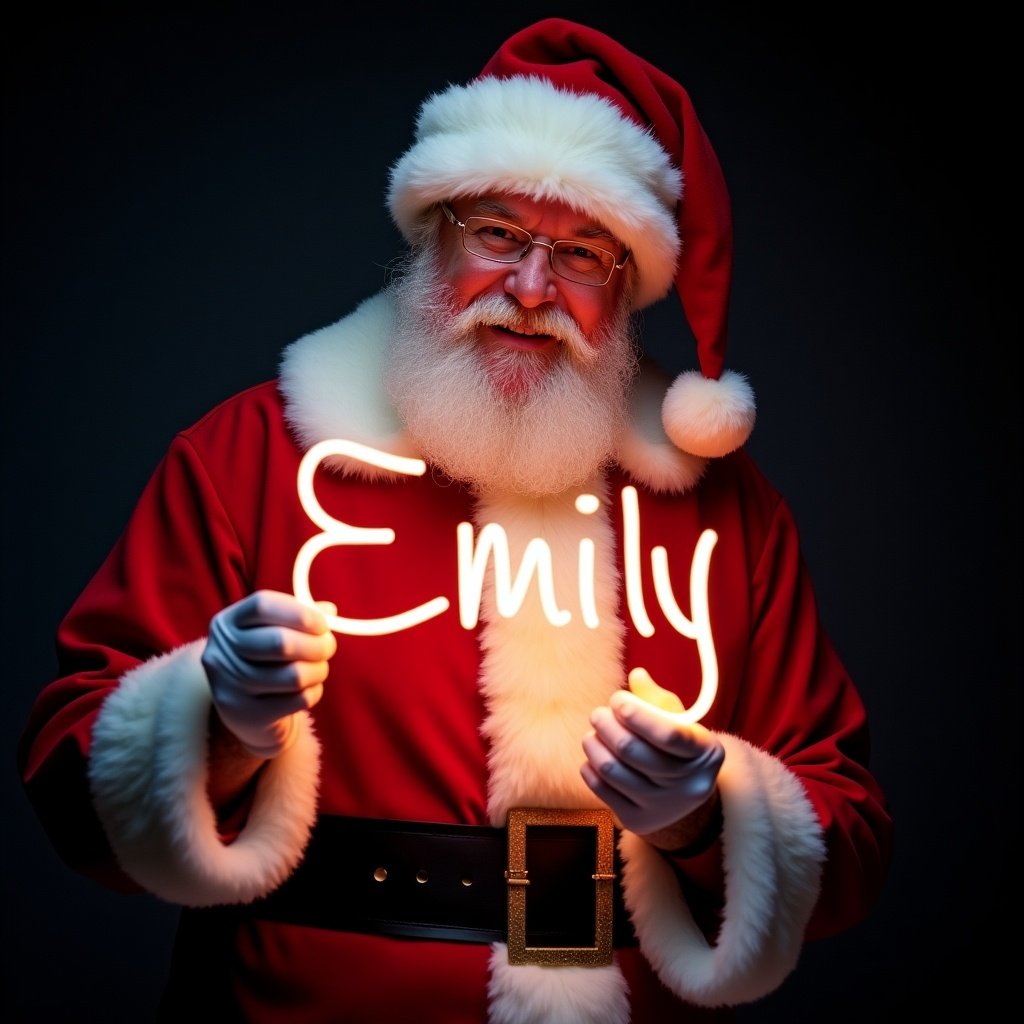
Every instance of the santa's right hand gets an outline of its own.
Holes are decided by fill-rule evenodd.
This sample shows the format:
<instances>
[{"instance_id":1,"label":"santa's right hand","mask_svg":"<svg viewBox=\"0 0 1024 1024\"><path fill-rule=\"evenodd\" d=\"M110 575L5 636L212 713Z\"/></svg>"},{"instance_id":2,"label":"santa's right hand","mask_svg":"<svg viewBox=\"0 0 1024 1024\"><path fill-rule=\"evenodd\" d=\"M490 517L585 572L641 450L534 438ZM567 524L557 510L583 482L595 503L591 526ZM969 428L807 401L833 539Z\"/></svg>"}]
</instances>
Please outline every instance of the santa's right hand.
<instances>
[{"instance_id":1,"label":"santa's right hand","mask_svg":"<svg viewBox=\"0 0 1024 1024\"><path fill-rule=\"evenodd\" d=\"M287 749L295 738L295 713L313 707L321 698L330 660L338 646L324 615L337 613L335 607L325 602L314 608L281 591L259 590L224 609L211 619L207 641L201 658L216 711L223 723L254 756L271 759Z\"/></svg>"}]
</instances>

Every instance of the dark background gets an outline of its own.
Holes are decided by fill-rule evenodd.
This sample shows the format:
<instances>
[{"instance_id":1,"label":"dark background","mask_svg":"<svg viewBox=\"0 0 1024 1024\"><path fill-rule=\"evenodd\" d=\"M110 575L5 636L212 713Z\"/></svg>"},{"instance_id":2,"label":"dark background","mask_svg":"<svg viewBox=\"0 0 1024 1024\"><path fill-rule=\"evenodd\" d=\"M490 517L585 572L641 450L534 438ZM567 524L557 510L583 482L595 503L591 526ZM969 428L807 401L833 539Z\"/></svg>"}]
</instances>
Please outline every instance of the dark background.
<instances>
[{"instance_id":1,"label":"dark background","mask_svg":"<svg viewBox=\"0 0 1024 1024\"><path fill-rule=\"evenodd\" d=\"M794 507L829 632L862 690L874 727L874 769L890 796L897 825L896 857L884 896L867 922L838 938L812 945L781 990L742 1013L744 1022L899 1021L912 1011L965 1010L973 1021L996 1020L1016 964L1010 939L1020 920L1018 875L1010 869L1020 823L1021 443L1019 392L1019 174L1011 143L1021 121L1007 99L1010 26L983 3L915 19L893 5L820 5L819 15L785 5L589 3L369 6L378 13L298 2L279 6L209 3L190 9L94 4L86 17L50 10L6 25L3 129L3 643L4 659L3 1018L12 1021L142 1022L150 1017L169 948L175 912L151 899L117 896L75 875L55 857L20 789L13 750L33 697L56 670L51 640L58 621L109 549L172 434L236 391L273 375L284 344L341 316L378 288L401 245L383 207L386 168L409 145L416 108L429 92L472 77L507 34L546 14L589 21L672 74L688 89L724 167L734 203L736 254L729 365L750 375L760 410L750 448ZM694 362L674 297L647 317L652 347L672 371Z\"/></svg>"}]
</instances>

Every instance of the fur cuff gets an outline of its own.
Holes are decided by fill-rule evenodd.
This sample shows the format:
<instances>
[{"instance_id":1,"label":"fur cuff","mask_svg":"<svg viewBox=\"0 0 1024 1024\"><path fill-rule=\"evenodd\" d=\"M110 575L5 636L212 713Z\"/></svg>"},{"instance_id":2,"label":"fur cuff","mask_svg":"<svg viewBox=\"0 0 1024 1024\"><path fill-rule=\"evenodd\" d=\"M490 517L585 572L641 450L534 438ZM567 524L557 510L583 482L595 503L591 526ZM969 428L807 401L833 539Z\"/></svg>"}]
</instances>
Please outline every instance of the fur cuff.
<instances>
[{"instance_id":1,"label":"fur cuff","mask_svg":"<svg viewBox=\"0 0 1024 1024\"><path fill-rule=\"evenodd\" d=\"M822 828L799 779L776 758L731 735L718 734L727 754L718 780L724 817L723 839L726 900L722 927L716 945L710 945L696 925L678 887L672 867L662 854L635 835L624 831L619 844L624 861L624 894L643 953L666 986L686 1001L709 1007L751 1002L776 989L796 965L802 947L804 931L817 898L825 852Z\"/></svg>"},{"instance_id":2,"label":"fur cuff","mask_svg":"<svg viewBox=\"0 0 1024 1024\"><path fill-rule=\"evenodd\" d=\"M143 663L126 674L104 703L94 727L89 763L89 776L94 802L110 843L123 869L145 888L167 901L193 906L248 902L272 891L295 869L307 844L316 813L320 748L307 713L300 713L298 737L288 750L264 766L245 828L234 842L225 846L218 835L214 810L207 797L207 737L211 698L200 658L203 639Z\"/></svg>"}]
</instances>

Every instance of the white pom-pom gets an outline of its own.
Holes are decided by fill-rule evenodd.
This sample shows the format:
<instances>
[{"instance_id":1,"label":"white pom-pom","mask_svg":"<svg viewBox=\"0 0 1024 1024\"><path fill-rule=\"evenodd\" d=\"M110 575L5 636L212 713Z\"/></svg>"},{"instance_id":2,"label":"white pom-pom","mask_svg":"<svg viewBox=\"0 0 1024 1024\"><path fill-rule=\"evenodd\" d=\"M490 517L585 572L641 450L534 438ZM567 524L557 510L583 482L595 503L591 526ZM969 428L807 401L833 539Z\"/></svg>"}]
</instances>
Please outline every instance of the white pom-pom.
<instances>
[{"instance_id":1,"label":"white pom-pom","mask_svg":"<svg viewBox=\"0 0 1024 1024\"><path fill-rule=\"evenodd\" d=\"M692 454L709 458L722 456L742 446L752 433L755 417L755 404L753 392L745 376L727 369L717 381L705 377L692 369L679 375L667 391L662 406L662 421L666 434L679 449Z\"/></svg>"}]
</instances>

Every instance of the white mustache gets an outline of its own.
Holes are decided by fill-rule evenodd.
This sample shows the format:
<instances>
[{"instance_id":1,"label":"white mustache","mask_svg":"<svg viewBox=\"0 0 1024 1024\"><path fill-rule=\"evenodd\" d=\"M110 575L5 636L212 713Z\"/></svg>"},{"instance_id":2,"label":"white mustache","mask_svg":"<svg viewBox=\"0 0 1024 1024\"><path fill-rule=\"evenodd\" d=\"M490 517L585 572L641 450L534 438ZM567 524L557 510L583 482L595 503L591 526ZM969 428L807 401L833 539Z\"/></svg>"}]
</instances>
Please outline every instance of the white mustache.
<instances>
[{"instance_id":1,"label":"white mustache","mask_svg":"<svg viewBox=\"0 0 1024 1024\"><path fill-rule=\"evenodd\" d=\"M527 310L500 296L485 296L475 300L469 307L454 316L453 326L460 336L466 336L479 326L493 326L506 328L524 334L541 334L551 336L565 345L575 359L584 364L591 364L597 359L597 351L589 343L576 322L567 314L551 306L535 310Z\"/></svg>"}]
</instances>

